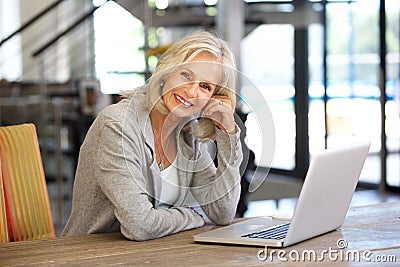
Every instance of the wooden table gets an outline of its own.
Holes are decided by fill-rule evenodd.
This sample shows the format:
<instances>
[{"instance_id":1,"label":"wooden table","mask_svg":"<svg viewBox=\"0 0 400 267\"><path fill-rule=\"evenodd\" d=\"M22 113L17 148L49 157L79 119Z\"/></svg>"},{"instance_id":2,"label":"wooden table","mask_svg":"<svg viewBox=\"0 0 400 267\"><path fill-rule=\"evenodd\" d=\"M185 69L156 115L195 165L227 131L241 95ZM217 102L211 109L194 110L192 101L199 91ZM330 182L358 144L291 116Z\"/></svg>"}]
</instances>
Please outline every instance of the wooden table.
<instances>
[{"instance_id":1,"label":"wooden table","mask_svg":"<svg viewBox=\"0 0 400 267\"><path fill-rule=\"evenodd\" d=\"M277 264L284 266L300 265L307 266L315 264L333 266L354 265L395 266L400 264L400 202L350 208L344 224L340 229L284 249L267 248L267 253L275 252L273 259L269 257L264 261L259 259L257 255L261 258L265 255L265 248L261 247L209 244L201 244L193 242L192 236L197 233L208 230L215 226L210 225L197 229L149 241L141 242L127 241L120 233L106 234L98 234L11 243L0 245L0 266L24 266L28 265L53 266L98 266L102 265L161 266L248 266ZM341 239L348 243L346 249L339 249L336 242ZM315 251L316 257L307 259L307 255L311 255L311 251ZM321 253L325 250L329 251L337 250L336 254ZM362 259L362 253L366 253L369 261ZM361 255L361 259L357 260L356 254ZM294 262L297 254L301 256ZM349 260L345 259L348 251ZM343 256L340 261L340 252ZM335 261L334 254L338 257ZM279 251L280 259L277 257Z\"/></svg>"}]
</instances>

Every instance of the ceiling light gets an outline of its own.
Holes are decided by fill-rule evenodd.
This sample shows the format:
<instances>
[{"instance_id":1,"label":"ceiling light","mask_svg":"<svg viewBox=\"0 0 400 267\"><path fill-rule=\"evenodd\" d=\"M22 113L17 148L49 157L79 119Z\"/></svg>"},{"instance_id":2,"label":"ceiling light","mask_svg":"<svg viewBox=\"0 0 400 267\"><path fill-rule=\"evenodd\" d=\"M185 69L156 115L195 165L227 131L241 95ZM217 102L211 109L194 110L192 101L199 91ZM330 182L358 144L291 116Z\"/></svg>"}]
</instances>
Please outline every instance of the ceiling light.
<instances>
[{"instance_id":1,"label":"ceiling light","mask_svg":"<svg viewBox=\"0 0 400 267\"><path fill-rule=\"evenodd\" d=\"M218 0L204 0L205 5L209 6L213 6L217 4Z\"/></svg>"},{"instance_id":2,"label":"ceiling light","mask_svg":"<svg viewBox=\"0 0 400 267\"><path fill-rule=\"evenodd\" d=\"M155 3L156 8L159 9L166 9L168 6L168 0L156 0Z\"/></svg>"}]
</instances>

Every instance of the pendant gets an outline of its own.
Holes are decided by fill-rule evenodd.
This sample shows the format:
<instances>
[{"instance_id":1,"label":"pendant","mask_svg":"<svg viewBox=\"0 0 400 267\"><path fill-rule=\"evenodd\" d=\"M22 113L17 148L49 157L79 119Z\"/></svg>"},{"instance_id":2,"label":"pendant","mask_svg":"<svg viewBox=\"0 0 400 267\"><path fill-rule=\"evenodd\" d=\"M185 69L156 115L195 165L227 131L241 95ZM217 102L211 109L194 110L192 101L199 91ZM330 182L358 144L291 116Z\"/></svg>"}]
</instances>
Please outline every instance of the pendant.
<instances>
[{"instance_id":1,"label":"pendant","mask_svg":"<svg viewBox=\"0 0 400 267\"><path fill-rule=\"evenodd\" d=\"M161 171L165 170L164 169L164 165L162 161L158 166Z\"/></svg>"}]
</instances>

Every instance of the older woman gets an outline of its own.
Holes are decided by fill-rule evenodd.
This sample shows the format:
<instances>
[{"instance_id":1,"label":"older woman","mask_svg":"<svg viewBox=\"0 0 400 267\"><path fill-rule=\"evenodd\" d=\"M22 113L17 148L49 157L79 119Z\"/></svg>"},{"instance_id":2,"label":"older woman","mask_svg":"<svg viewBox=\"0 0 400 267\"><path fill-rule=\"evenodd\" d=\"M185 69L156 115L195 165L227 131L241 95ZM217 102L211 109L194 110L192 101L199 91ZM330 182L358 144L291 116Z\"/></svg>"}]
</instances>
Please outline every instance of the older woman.
<instances>
[{"instance_id":1,"label":"older woman","mask_svg":"<svg viewBox=\"0 0 400 267\"><path fill-rule=\"evenodd\" d=\"M80 152L74 187L71 215L63 232L63 236L94 233L120 231L128 239L140 241L151 239L202 226L208 220L221 225L229 224L234 217L240 192L240 178L239 167L242 157L238 128L235 124L233 114L235 103L235 66L233 54L224 41L207 32L199 32L188 35L171 46L160 59L154 73L147 84L131 92L125 94L126 98L118 103L105 108L98 116L88 132ZM217 157L217 168L213 162L213 156ZM209 149L212 144L216 144L215 148Z\"/></svg>"}]
</instances>

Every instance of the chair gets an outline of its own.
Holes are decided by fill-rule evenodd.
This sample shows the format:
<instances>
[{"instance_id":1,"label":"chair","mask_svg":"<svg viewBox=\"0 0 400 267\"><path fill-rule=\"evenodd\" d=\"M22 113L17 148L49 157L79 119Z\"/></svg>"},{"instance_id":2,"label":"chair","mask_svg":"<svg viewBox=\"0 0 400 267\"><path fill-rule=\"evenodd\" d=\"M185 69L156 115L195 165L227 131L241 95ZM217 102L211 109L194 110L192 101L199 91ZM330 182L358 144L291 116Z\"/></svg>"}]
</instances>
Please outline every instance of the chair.
<instances>
[{"instance_id":1,"label":"chair","mask_svg":"<svg viewBox=\"0 0 400 267\"><path fill-rule=\"evenodd\" d=\"M39 148L35 125L31 123L11 126L0 127L0 155L2 183L2 206L4 206L6 221L7 226L5 230L1 229L2 242L7 242L50 238L55 237L54 227L51 212L41 156ZM3 231L7 236L3 241ZM1 216L0 220L5 220Z\"/></svg>"},{"instance_id":2,"label":"chair","mask_svg":"<svg viewBox=\"0 0 400 267\"><path fill-rule=\"evenodd\" d=\"M0 172L0 243L4 243L9 242L8 232L7 225L6 215L4 198L3 187L2 175L1 171ZM1 170L1 159L0 161L0 170Z\"/></svg>"}]
</instances>

